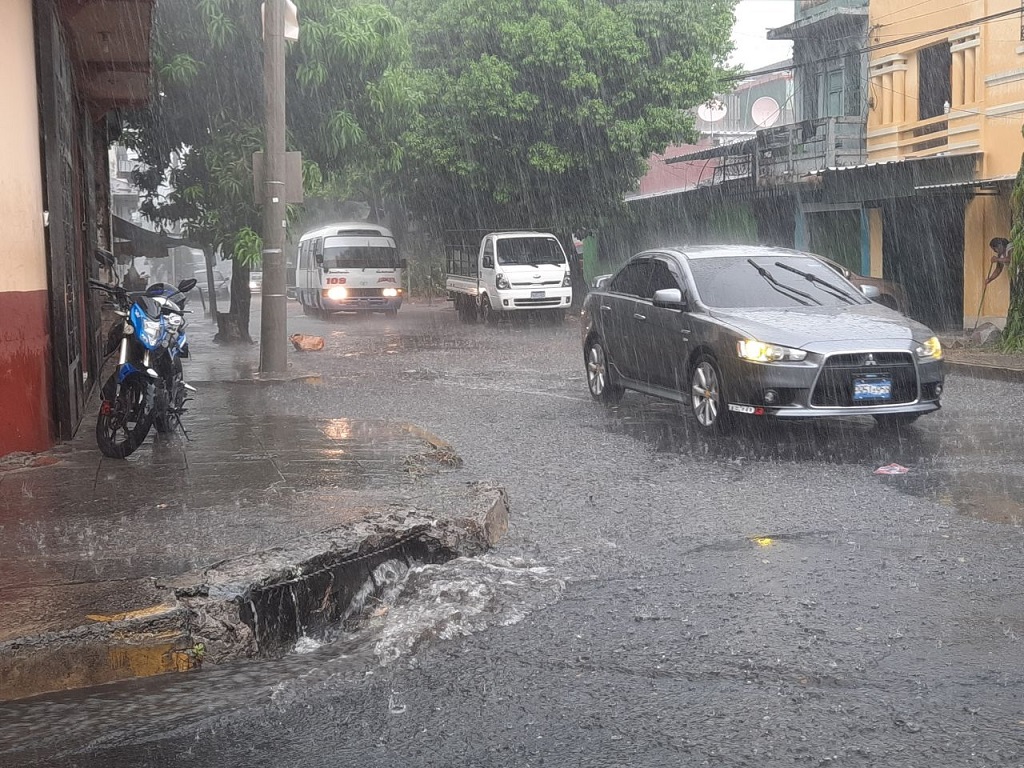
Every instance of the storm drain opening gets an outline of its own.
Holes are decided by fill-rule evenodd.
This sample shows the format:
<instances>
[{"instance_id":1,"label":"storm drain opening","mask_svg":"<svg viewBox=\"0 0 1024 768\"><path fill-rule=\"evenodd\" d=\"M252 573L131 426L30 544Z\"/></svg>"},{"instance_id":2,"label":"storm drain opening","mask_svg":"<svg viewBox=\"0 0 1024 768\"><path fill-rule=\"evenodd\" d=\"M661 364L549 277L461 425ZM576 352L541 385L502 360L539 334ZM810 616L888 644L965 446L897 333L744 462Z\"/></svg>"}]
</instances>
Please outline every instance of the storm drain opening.
<instances>
[{"instance_id":1,"label":"storm drain opening","mask_svg":"<svg viewBox=\"0 0 1024 768\"><path fill-rule=\"evenodd\" d=\"M342 553L326 553L304 565L305 573L290 579L252 588L242 599L238 617L252 630L258 656L275 657L288 653L302 637L320 638L355 626L372 603L400 583L411 568L426 565L440 565L459 555L439 546L436 540L420 536L353 558L350 553L343 559Z\"/></svg>"}]
</instances>

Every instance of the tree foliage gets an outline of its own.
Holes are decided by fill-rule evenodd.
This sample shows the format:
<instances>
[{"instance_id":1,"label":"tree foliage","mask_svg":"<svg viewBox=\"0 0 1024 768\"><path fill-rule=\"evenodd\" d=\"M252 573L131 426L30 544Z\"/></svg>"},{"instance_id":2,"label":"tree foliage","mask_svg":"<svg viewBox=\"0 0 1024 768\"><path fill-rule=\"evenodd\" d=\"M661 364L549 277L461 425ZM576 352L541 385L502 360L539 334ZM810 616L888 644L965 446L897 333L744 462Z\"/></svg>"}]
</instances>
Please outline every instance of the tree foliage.
<instances>
[{"instance_id":1,"label":"tree foliage","mask_svg":"<svg viewBox=\"0 0 1024 768\"><path fill-rule=\"evenodd\" d=\"M1024 351L1024 153L1022 153L1021 166L1016 177L1010 200L1012 225L1010 237L1012 254L1009 266L1010 282L1010 300L1005 328L1002 339L1002 347L1008 351ZM1024 126L1022 126L1022 136L1024 136Z\"/></svg>"},{"instance_id":2,"label":"tree foliage","mask_svg":"<svg viewBox=\"0 0 1024 768\"><path fill-rule=\"evenodd\" d=\"M153 48L155 93L150 108L129 114L125 142L138 151L147 168L136 176L145 193L142 212L155 222L185 221L190 237L235 259L238 291L232 291L232 313L248 315L248 269L259 262L261 217L253 192L252 155L263 148L263 58L260 4L251 0L160 0L156 5ZM416 105L408 74L408 43L398 19L384 6L364 0L308 0L302 4L300 41L290 45L286 72L288 148L304 152L303 178L307 194L343 197L381 184L382 173L393 173L402 157L399 140Z\"/></svg>"},{"instance_id":3,"label":"tree foliage","mask_svg":"<svg viewBox=\"0 0 1024 768\"><path fill-rule=\"evenodd\" d=\"M709 99L719 89L724 59L729 52L734 0L390 0L392 9L409 24L418 86L424 95L423 108L408 133L407 190L411 208L438 227L542 226L569 229L593 223L635 186L651 153L694 135L690 108Z\"/></svg>"}]
</instances>

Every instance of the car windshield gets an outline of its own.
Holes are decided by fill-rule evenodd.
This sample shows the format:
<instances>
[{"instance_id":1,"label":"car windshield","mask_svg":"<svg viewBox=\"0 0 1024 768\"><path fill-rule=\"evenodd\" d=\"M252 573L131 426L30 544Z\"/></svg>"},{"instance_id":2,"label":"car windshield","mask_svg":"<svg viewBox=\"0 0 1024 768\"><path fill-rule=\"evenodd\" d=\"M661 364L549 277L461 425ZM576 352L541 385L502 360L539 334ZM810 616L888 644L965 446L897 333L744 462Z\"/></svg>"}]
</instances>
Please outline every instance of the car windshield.
<instances>
[{"instance_id":1,"label":"car windshield","mask_svg":"<svg viewBox=\"0 0 1024 768\"><path fill-rule=\"evenodd\" d=\"M500 265L537 265L544 264L561 265L565 264L565 258L560 245L555 238L528 237L502 238L497 240L497 260Z\"/></svg>"},{"instance_id":2,"label":"car windshield","mask_svg":"<svg viewBox=\"0 0 1024 768\"><path fill-rule=\"evenodd\" d=\"M867 302L857 292L832 270L816 259L790 256L730 256L692 259L689 263L700 299L708 306L719 308L780 308L804 306L836 306ZM810 279L791 270L797 270L817 279Z\"/></svg>"},{"instance_id":3,"label":"car windshield","mask_svg":"<svg viewBox=\"0 0 1024 768\"><path fill-rule=\"evenodd\" d=\"M396 268L399 264L399 258L397 249L391 246L377 245L347 245L335 244L330 242L324 247L324 269L381 268Z\"/></svg>"}]
</instances>

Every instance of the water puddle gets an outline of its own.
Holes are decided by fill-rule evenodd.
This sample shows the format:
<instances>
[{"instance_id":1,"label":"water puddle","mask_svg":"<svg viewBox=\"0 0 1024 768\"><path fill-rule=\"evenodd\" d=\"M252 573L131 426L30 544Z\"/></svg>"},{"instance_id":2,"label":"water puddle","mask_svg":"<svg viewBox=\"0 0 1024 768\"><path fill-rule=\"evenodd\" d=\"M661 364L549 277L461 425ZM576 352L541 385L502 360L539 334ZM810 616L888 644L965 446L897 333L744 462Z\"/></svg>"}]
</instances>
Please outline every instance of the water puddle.
<instances>
[{"instance_id":1,"label":"water puddle","mask_svg":"<svg viewBox=\"0 0 1024 768\"><path fill-rule=\"evenodd\" d=\"M1024 522L1024 477L1012 475L971 471L933 470L909 474L889 481L896 488L911 495L929 499L955 508L959 514L992 523L1019 526Z\"/></svg>"}]
</instances>

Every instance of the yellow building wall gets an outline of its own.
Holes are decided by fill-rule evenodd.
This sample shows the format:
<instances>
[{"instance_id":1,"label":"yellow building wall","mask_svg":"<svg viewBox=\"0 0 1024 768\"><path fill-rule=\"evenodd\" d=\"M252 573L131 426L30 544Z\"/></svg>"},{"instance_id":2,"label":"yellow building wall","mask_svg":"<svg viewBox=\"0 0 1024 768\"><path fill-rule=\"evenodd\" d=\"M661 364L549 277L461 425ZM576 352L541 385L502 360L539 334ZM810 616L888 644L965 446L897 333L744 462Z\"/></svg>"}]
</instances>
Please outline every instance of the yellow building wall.
<instances>
[{"instance_id":1,"label":"yellow building wall","mask_svg":"<svg viewBox=\"0 0 1024 768\"><path fill-rule=\"evenodd\" d=\"M870 103L867 138L868 160L874 162L946 154L979 153L976 180L998 182L972 198L965 213L964 262L964 323L970 328L979 320L1003 323L1008 302L1008 280L1005 274L984 289L992 254L987 243L994 237L1008 237L1010 226L1008 179L1018 172L1024 151L1024 44L1021 40L1021 0L930 0L926 3L909 3L905 0L871 0L869 7L870 43L878 48L870 53L868 91ZM949 113L919 121L917 92L919 84L918 51L946 40L952 45L952 95ZM921 138L945 138L944 143L928 147ZM978 19L1009 11L1006 17L983 22ZM872 273L875 269L875 243L872 237ZM885 42L918 38L886 47ZM872 233L882 226L872 219Z\"/></svg>"},{"instance_id":2,"label":"yellow building wall","mask_svg":"<svg viewBox=\"0 0 1024 768\"><path fill-rule=\"evenodd\" d=\"M0 146L4 147L3 171L0 175L0 218L2 222L3 244L0 254L0 293L45 290L48 284L46 266L42 203L43 197L33 23L31 0L3 0L0 4L0 29L4 30L4 43L0 48L0 97L6 119L0 121Z\"/></svg>"}]
</instances>

